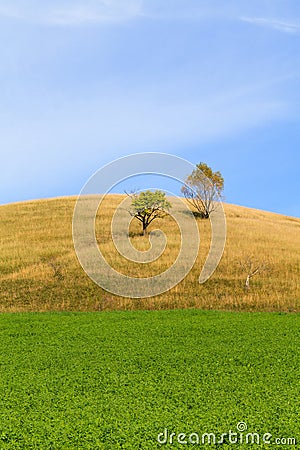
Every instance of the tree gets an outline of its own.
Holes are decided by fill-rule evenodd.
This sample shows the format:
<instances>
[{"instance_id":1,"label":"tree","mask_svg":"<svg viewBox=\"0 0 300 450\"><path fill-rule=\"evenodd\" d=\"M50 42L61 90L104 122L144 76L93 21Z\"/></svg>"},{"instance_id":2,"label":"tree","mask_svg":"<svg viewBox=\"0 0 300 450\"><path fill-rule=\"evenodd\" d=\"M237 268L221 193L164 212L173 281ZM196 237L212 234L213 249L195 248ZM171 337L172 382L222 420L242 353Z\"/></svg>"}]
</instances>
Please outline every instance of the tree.
<instances>
[{"instance_id":1,"label":"tree","mask_svg":"<svg viewBox=\"0 0 300 450\"><path fill-rule=\"evenodd\" d=\"M131 215L139 220L142 224L143 235L146 235L148 227L152 221L158 218L164 218L172 204L166 199L165 193L159 190L153 191L148 190L140 193L141 194L134 193L128 194L132 199L131 210L129 211Z\"/></svg>"},{"instance_id":2,"label":"tree","mask_svg":"<svg viewBox=\"0 0 300 450\"><path fill-rule=\"evenodd\" d=\"M211 212L215 210L216 203L221 197L224 186L224 179L219 171L213 172L212 170L206 163L200 162L189 176L185 179L185 184L181 189L186 199L198 212L202 218L209 218Z\"/></svg>"},{"instance_id":3,"label":"tree","mask_svg":"<svg viewBox=\"0 0 300 450\"><path fill-rule=\"evenodd\" d=\"M263 272L270 271L270 266L267 262L263 261L259 261L254 258L249 256L243 261L240 264L243 270L246 272L245 289L248 290L250 289L250 282L251 278L262 273Z\"/></svg>"}]
</instances>

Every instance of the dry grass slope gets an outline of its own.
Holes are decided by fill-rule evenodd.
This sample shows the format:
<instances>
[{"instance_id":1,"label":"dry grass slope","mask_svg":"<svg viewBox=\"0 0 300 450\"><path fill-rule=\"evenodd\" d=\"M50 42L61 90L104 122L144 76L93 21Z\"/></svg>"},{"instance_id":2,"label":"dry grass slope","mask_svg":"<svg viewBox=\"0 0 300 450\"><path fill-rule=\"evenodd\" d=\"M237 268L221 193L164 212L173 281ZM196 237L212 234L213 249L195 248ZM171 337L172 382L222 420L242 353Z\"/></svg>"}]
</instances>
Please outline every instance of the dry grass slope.
<instances>
[{"instance_id":1,"label":"dry grass slope","mask_svg":"<svg viewBox=\"0 0 300 450\"><path fill-rule=\"evenodd\" d=\"M75 310L87 311L104 310L195 308L259 311L300 311L300 219L232 205L224 205L227 219L227 243L221 263L212 278L203 285L198 285L198 277L209 248L210 240L210 222L198 219L201 236L201 248L194 268L184 280L170 291L157 297L142 299L131 299L114 296L101 289L88 278L77 261L72 240L72 216L76 199L70 197L3 205L0 209L0 311L26 311ZM108 261L117 269L126 274L136 276L138 266L140 276L159 273L171 265L175 260L179 247L178 243L179 231L175 222L169 217L153 223L153 228L161 227L168 237L168 245L162 257L152 263L143 266L128 262L119 256L114 248L110 233L111 219L116 207L124 197L119 195L110 195L104 202L97 219L96 233L99 244ZM247 291L244 286L247 274L241 263L251 256L260 262L268 261L270 270L251 279L251 288ZM148 249L148 238L138 236L140 223L132 223L132 243L139 249Z\"/></svg>"}]
</instances>

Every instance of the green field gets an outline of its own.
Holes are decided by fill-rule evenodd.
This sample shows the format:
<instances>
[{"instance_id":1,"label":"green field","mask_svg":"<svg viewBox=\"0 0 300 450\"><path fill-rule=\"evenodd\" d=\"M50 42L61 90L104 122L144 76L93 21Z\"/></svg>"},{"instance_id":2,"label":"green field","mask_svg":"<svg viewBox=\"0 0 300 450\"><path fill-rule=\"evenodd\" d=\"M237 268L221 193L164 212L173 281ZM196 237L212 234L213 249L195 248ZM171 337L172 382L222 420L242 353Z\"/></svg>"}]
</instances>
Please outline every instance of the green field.
<instances>
[{"instance_id":1,"label":"green field","mask_svg":"<svg viewBox=\"0 0 300 450\"><path fill-rule=\"evenodd\" d=\"M0 449L12 449L67 450L185 448L193 445L186 444L161 445L157 443L157 434L167 429L171 433L214 433L218 436L231 430L236 431L236 424L244 420L248 427L248 432L269 433L275 438L295 438L299 441L299 373L300 319L298 314L272 313L249 313L201 311L192 309L171 311L142 311L34 313L5 313L0 316L1 392ZM300 448L296 446L276 445L238 445L226 444L210 445L209 448Z\"/></svg>"}]
</instances>

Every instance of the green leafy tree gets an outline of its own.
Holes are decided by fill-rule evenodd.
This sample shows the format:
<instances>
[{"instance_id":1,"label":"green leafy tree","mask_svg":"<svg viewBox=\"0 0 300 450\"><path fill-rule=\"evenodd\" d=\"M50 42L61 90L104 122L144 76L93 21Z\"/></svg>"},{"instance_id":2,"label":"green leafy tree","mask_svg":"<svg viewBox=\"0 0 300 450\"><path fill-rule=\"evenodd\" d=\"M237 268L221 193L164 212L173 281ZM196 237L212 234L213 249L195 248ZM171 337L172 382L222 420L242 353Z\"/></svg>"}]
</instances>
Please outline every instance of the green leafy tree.
<instances>
[{"instance_id":1,"label":"green leafy tree","mask_svg":"<svg viewBox=\"0 0 300 450\"><path fill-rule=\"evenodd\" d=\"M143 235L146 235L148 226L156 219L165 217L168 211L171 207L171 203L166 199L165 193L159 190L153 191L148 190L142 192L138 194L134 193L128 194L132 199L131 210L129 211L131 215L139 220L142 224Z\"/></svg>"},{"instance_id":2,"label":"green leafy tree","mask_svg":"<svg viewBox=\"0 0 300 450\"><path fill-rule=\"evenodd\" d=\"M188 202L195 208L202 218L208 218L216 206L216 202L221 198L224 187L224 179L219 171L213 172L211 168L206 163L200 162L189 176L186 178L185 183L181 190Z\"/></svg>"}]
</instances>

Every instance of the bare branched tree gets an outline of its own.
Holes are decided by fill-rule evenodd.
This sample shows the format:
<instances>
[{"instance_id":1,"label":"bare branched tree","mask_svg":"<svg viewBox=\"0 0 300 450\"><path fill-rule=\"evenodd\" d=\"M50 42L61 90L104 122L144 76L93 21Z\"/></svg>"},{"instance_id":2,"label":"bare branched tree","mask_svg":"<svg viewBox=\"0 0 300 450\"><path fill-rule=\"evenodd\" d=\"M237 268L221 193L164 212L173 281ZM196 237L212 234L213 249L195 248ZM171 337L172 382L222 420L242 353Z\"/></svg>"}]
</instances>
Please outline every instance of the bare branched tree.
<instances>
[{"instance_id":1,"label":"bare branched tree","mask_svg":"<svg viewBox=\"0 0 300 450\"><path fill-rule=\"evenodd\" d=\"M250 289L250 281L254 276L270 270L270 264L265 261L260 261L254 258L249 256L243 261L240 264L243 270L246 272L245 289L248 290Z\"/></svg>"},{"instance_id":2,"label":"bare branched tree","mask_svg":"<svg viewBox=\"0 0 300 450\"><path fill-rule=\"evenodd\" d=\"M58 265L54 258L48 258L44 257L40 259L42 260L41 261L51 267L53 271L53 277L59 280L62 280L64 277L62 273L62 269L60 265Z\"/></svg>"}]
</instances>

